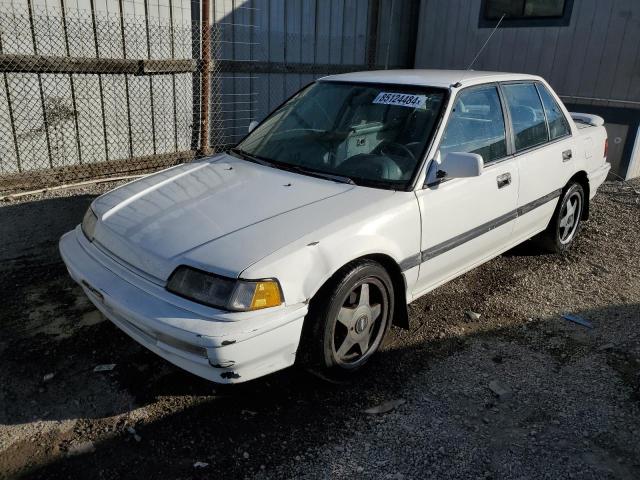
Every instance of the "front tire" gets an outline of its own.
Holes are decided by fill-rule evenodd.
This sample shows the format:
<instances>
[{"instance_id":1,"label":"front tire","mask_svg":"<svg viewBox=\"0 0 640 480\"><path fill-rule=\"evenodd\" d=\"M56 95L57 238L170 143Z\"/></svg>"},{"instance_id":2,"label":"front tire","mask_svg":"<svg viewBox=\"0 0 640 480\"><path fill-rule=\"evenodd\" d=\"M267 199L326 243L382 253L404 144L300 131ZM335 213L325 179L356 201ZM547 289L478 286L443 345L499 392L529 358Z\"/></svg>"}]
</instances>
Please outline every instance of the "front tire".
<instances>
[{"instance_id":1,"label":"front tire","mask_svg":"<svg viewBox=\"0 0 640 480\"><path fill-rule=\"evenodd\" d=\"M585 206L585 196L584 189L580 183L576 182L571 182L565 189L552 218L546 230L541 234L540 239L544 248L553 253L565 253L570 249L581 227L581 222L583 213Z\"/></svg>"},{"instance_id":2,"label":"front tire","mask_svg":"<svg viewBox=\"0 0 640 480\"><path fill-rule=\"evenodd\" d=\"M353 372L362 368L379 348L391 324L394 308L393 284L387 271L379 264L371 260L357 260L343 267L318 293L311 302L310 311L305 322L302 345L302 356L309 367L341 373Z\"/></svg>"}]
</instances>

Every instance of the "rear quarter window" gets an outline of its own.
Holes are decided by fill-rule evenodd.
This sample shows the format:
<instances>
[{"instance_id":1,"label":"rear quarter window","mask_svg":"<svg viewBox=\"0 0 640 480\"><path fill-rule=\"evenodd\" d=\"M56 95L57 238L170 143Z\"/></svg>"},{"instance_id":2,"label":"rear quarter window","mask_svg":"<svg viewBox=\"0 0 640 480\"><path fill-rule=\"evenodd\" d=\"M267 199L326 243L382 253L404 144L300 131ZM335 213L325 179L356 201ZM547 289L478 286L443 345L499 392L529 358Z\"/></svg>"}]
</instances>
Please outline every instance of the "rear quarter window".
<instances>
[{"instance_id":1,"label":"rear quarter window","mask_svg":"<svg viewBox=\"0 0 640 480\"><path fill-rule=\"evenodd\" d=\"M550 139L553 140L568 135L570 131L569 125L563 112L558 104L544 85L538 82L537 86L545 111L549 128Z\"/></svg>"},{"instance_id":2,"label":"rear quarter window","mask_svg":"<svg viewBox=\"0 0 640 480\"><path fill-rule=\"evenodd\" d=\"M503 84L503 90L505 94L508 109L510 113L514 136L516 153L517 152L548 142L548 135L544 111L541 101L534 83Z\"/></svg>"}]
</instances>

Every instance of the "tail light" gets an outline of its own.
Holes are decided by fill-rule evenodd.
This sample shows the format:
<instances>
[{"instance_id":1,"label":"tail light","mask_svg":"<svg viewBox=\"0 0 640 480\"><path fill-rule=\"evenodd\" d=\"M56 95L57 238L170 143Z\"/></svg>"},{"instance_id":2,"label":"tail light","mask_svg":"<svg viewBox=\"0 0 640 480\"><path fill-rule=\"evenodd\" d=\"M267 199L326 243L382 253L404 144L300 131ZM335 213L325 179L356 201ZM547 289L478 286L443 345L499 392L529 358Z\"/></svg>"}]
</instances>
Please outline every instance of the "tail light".
<instances>
[{"instance_id":1,"label":"tail light","mask_svg":"<svg viewBox=\"0 0 640 480\"><path fill-rule=\"evenodd\" d=\"M604 158L607 158L608 150L608 138L605 139L604 150Z\"/></svg>"}]
</instances>

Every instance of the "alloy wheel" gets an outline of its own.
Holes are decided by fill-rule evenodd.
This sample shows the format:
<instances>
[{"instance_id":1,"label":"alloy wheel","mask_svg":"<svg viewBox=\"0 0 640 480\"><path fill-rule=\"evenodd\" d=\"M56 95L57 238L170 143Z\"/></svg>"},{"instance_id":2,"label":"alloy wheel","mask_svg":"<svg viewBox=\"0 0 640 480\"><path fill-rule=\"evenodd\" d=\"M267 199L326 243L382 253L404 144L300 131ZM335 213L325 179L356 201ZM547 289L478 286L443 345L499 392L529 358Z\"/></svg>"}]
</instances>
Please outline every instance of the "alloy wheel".
<instances>
[{"instance_id":1,"label":"alloy wheel","mask_svg":"<svg viewBox=\"0 0 640 480\"><path fill-rule=\"evenodd\" d=\"M566 197L560 213L560 220L558 224L558 236L561 244L568 244L573 238L577 230L580 220L582 212L582 196L579 191L575 191Z\"/></svg>"},{"instance_id":2,"label":"alloy wheel","mask_svg":"<svg viewBox=\"0 0 640 480\"><path fill-rule=\"evenodd\" d=\"M367 358L377 350L386 330L389 314L389 302L387 290L382 282L374 277L368 277L357 283L345 297L333 325L332 347L334 359L338 365L344 368L355 368L365 362Z\"/></svg>"}]
</instances>

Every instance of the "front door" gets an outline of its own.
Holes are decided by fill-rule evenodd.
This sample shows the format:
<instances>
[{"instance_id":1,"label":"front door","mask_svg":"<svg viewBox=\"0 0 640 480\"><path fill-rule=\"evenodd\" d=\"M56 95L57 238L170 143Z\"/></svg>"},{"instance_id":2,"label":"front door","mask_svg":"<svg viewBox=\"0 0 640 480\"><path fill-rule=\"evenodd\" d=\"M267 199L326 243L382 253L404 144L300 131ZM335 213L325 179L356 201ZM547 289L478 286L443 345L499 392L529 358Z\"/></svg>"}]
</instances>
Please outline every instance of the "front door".
<instances>
[{"instance_id":1,"label":"front door","mask_svg":"<svg viewBox=\"0 0 640 480\"><path fill-rule=\"evenodd\" d=\"M438 165L435 160L430 166L425 187L416 192L420 207L422 220L421 263L419 277L414 294L419 295L443 283L501 252L510 241L514 225L519 184L519 175L516 159L508 155L504 115L497 86L492 84L466 89L458 94L451 114L444 131L437 155L442 159L448 152L467 152L480 154L484 161L484 169L479 177L445 179L437 180Z\"/></svg>"}]
</instances>

